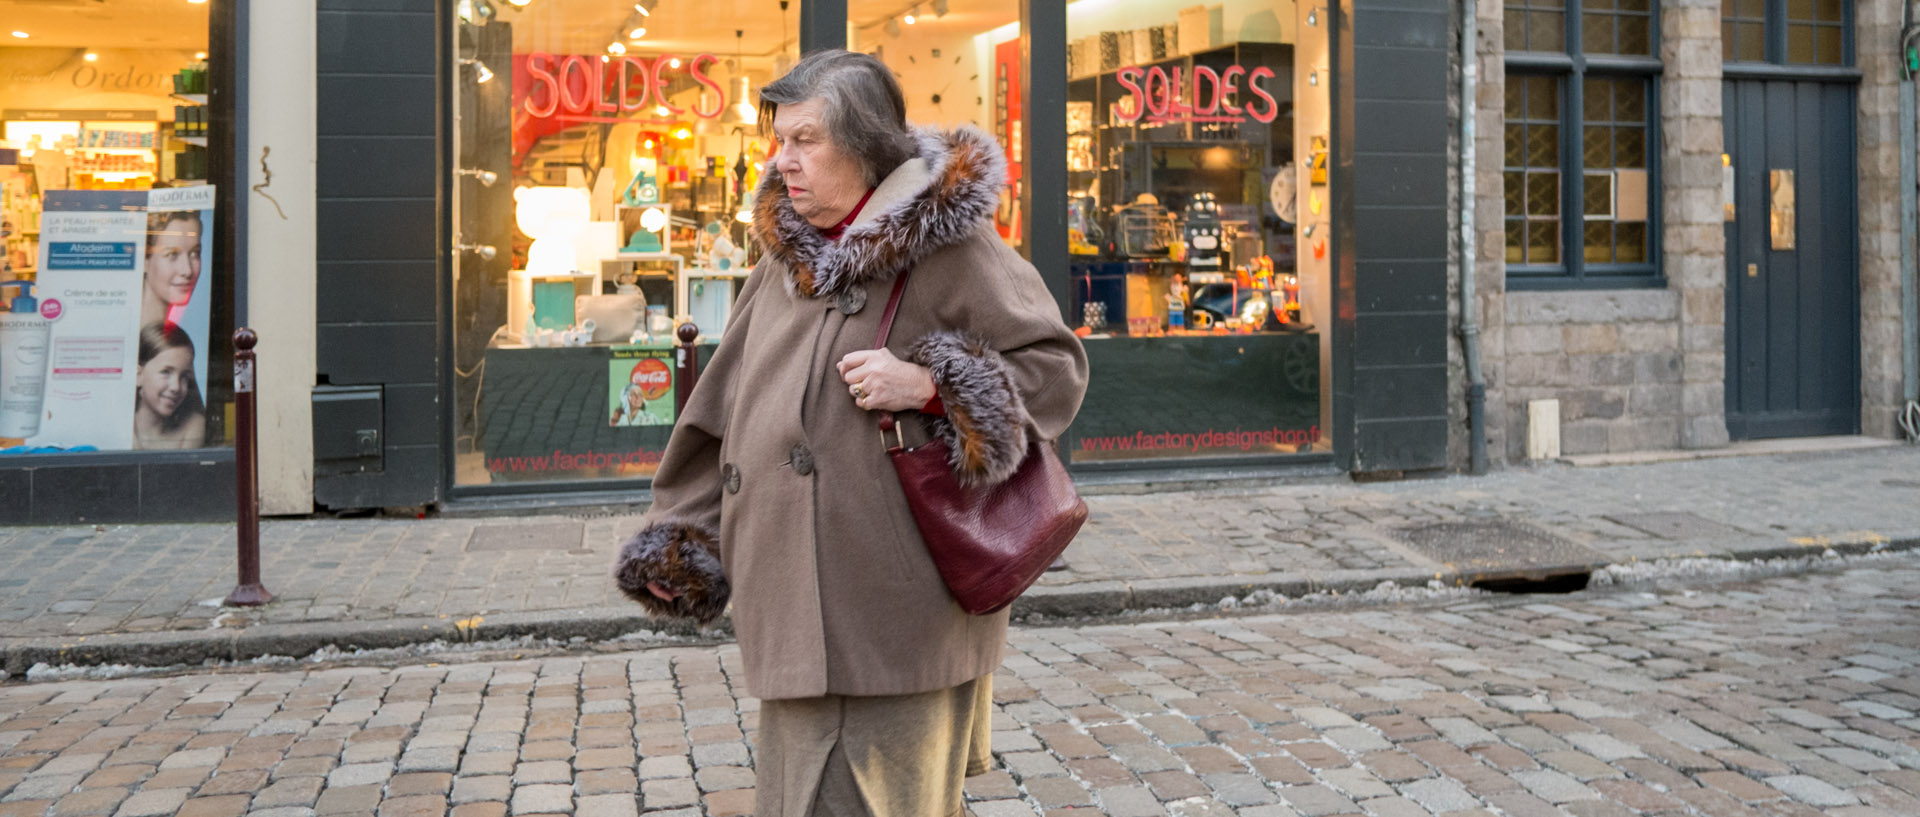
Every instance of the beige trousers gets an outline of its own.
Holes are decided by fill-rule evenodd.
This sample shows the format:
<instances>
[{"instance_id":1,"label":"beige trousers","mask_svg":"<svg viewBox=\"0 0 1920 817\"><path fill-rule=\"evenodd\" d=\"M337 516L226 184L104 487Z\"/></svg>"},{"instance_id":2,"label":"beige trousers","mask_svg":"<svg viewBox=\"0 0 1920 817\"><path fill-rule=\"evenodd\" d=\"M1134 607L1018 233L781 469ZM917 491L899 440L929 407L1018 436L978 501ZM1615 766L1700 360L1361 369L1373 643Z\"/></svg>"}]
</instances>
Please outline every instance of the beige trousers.
<instances>
[{"instance_id":1,"label":"beige trousers","mask_svg":"<svg viewBox=\"0 0 1920 817\"><path fill-rule=\"evenodd\" d=\"M901 696L837 696L762 702L755 754L758 817L945 817L962 814L963 778L988 771L992 706L991 675L947 689Z\"/></svg>"}]
</instances>

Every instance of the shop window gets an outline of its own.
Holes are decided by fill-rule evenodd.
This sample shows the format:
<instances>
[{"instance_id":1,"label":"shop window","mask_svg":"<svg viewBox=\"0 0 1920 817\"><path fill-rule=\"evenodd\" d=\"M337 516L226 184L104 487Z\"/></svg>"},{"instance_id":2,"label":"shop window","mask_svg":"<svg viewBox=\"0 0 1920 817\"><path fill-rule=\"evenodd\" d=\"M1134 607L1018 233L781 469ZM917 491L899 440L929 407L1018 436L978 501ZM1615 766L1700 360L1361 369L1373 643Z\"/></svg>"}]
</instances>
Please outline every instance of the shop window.
<instances>
[{"instance_id":1,"label":"shop window","mask_svg":"<svg viewBox=\"0 0 1920 817\"><path fill-rule=\"evenodd\" d=\"M1728 62L1769 62L1777 64L1821 66L1844 66L1852 64L1851 4L1843 0L1721 0L1723 59Z\"/></svg>"},{"instance_id":2,"label":"shop window","mask_svg":"<svg viewBox=\"0 0 1920 817\"><path fill-rule=\"evenodd\" d=\"M1094 375L1075 429L1075 462L1293 455L1330 451L1327 434L1332 198L1336 194L1327 170L1330 130L1328 55L1329 7L1308 1L1258 0L1200 7L1183 1L1082 0L1068 6L1069 321L1084 338Z\"/></svg>"},{"instance_id":3,"label":"shop window","mask_svg":"<svg viewBox=\"0 0 1920 817\"><path fill-rule=\"evenodd\" d=\"M756 259L747 230L768 144L759 131L756 90L797 60L798 0L781 12L772 1L719 0L697 4L643 0L637 3L458 2L450 52L455 144L454 370L455 472L457 485L647 478L656 468L676 416L675 330L684 323L697 326L703 358L724 334L739 287Z\"/></svg>"},{"instance_id":4,"label":"shop window","mask_svg":"<svg viewBox=\"0 0 1920 817\"><path fill-rule=\"evenodd\" d=\"M1659 281L1653 246L1656 217L1653 100L1659 63L1651 56L1655 45L1650 27L1656 11L1646 0L1584 0L1577 13L1564 18L1567 29L1561 41L1580 45L1561 52L1511 55L1505 84L1505 252L1511 286L1651 286Z\"/></svg>"},{"instance_id":5,"label":"shop window","mask_svg":"<svg viewBox=\"0 0 1920 817\"><path fill-rule=\"evenodd\" d=\"M1566 12L1564 0L1517 0L1507 4L1504 11L1505 45L1508 51L1562 52L1566 46Z\"/></svg>"},{"instance_id":6,"label":"shop window","mask_svg":"<svg viewBox=\"0 0 1920 817\"><path fill-rule=\"evenodd\" d=\"M1019 0L947 0L905 6L899 0L855 0L849 3L850 49L874 54L893 71L905 94L908 120L917 125L951 126L969 123L995 136L1006 158L1009 179L994 217L998 233L1011 245L1020 246L1025 219L1019 208L1024 179L1023 122Z\"/></svg>"},{"instance_id":7,"label":"shop window","mask_svg":"<svg viewBox=\"0 0 1920 817\"><path fill-rule=\"evenodd\" d=\"M0 468L8 455L198 448L228 444L232 273L215 264L217 217L229 193L210 186L207 144L211 130L227 126L208 115L210 5L160 0L118 0L81 4L0 0L0 135Z\"/></svg>"}]
</instances>

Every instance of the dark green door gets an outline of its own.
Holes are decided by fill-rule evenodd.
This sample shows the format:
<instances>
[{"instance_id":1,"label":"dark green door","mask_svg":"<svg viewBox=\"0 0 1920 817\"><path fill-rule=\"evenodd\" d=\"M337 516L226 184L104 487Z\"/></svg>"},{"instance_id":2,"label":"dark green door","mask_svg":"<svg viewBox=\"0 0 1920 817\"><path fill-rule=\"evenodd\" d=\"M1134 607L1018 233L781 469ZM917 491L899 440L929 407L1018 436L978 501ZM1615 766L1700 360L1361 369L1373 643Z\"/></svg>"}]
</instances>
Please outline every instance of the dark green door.
<instances>
[{"instance_id":1,"label":"dark green door","mask_svg":"<svg viewBox=\"0 0 1920 817\"><path fill-rule=\"evenodd\" d=\"M1734 183L1734 213L1726 225L1726 412L1730 436L1741 439L1857 433L1859 427L1858 306L1855 158L1855 88L1852 84L1788 80L1730 80L1723 89L1725 143Z\"/></svg>"}]
</instances>

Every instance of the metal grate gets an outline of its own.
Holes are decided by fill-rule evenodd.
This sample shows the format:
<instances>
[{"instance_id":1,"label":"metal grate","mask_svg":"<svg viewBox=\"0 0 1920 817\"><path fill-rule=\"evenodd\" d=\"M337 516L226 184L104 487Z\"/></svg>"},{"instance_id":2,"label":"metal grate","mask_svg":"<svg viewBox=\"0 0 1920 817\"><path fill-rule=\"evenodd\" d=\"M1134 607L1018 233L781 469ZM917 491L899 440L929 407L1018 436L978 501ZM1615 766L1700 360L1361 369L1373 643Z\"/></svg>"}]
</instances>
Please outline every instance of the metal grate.
<instances>
[{"instance_id":1,"label":"metal grate","mask_svg":"<svg viewBox=\"0 0 1920 817\"><path fill-rule=\"evenodd\" d=\"M1424 555L1457 571L1466 582L1475 584L1513 579L1538 581L1577 575L1582 576L1608 563L1602 555L1586 547L1517 522L1506 520L1440 523L1401 530L1400 537Z\"/></svg>"}]
</instances>

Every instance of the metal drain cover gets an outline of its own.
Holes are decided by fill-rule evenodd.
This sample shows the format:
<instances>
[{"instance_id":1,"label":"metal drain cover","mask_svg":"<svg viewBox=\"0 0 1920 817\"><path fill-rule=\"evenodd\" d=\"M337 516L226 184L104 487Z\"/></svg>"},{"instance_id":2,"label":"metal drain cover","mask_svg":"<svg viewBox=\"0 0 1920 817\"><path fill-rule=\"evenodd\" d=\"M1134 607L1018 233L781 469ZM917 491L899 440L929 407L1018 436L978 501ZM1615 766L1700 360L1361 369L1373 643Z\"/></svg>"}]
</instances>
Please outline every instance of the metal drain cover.
<instances>
[{"instance_id":1,"label":"metal drain cover","mask_svg":"<svg viewBox=\"0 0 1920 817\"><path fill-rule=\"evenodd\" d=\"M466 545L467 552L535 550L573 550L581 547L583 536L583 523L578 521L557 521L528 524L480 525L474 529Z\"/></svg>"},{"instance_id":2,"label":"metal drain cover","mask_svg":"<svg viewBox=\"0 0 1920 817\"><path fill-rule=\"evenodd\" d=\"M1506 520L1439 523L1401 530L1401 538L1427 557L1453 568L1469 583L1505 579L1539 580L1588 573L1607 564L1608 560L1596 551L1526 525Z\"/></svg>"},{"instance_id":3,"label":"metal drain cover","mask_svg":"<svg viewBox=\"0 0 1920 817\"><path fill-rule=\"evenodd\" d=\"M1650 512L1640 514L1603 517L1618 524L1641 531L1655 537L1671 540L1688 540L1722 538L1737 534L1734 529L1688 512Z\"/></svg>"}]
</instances>

